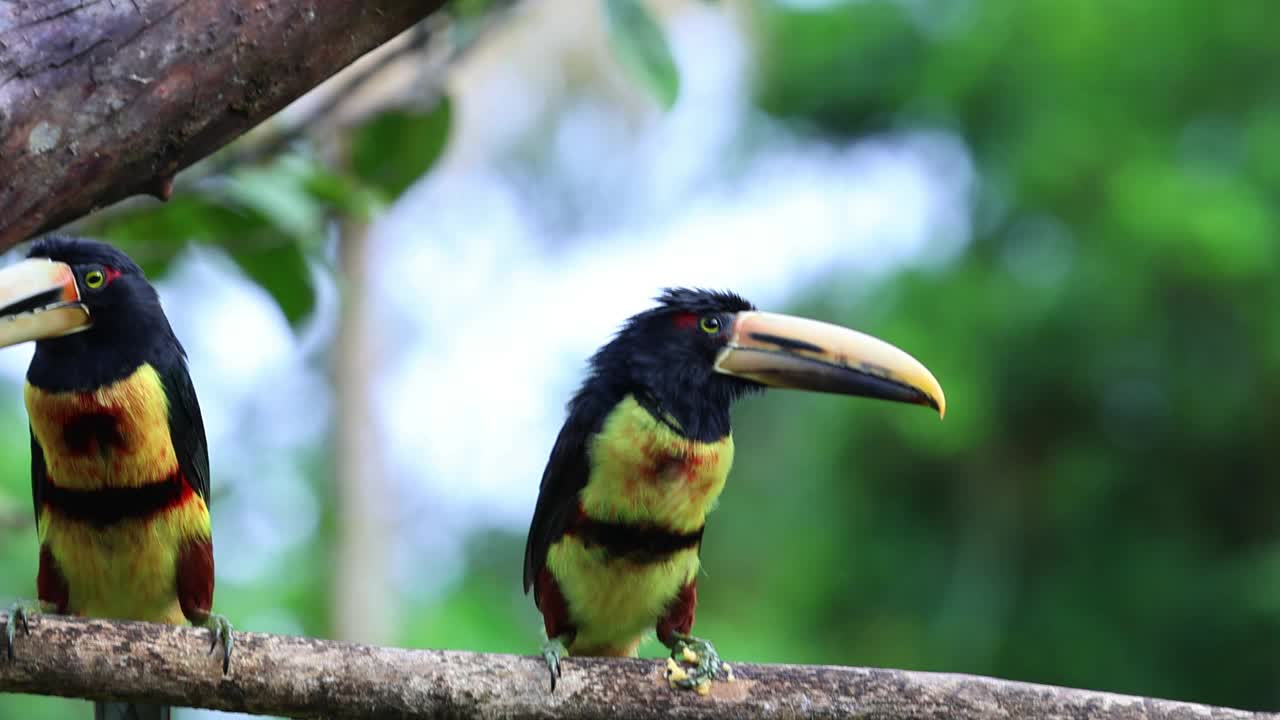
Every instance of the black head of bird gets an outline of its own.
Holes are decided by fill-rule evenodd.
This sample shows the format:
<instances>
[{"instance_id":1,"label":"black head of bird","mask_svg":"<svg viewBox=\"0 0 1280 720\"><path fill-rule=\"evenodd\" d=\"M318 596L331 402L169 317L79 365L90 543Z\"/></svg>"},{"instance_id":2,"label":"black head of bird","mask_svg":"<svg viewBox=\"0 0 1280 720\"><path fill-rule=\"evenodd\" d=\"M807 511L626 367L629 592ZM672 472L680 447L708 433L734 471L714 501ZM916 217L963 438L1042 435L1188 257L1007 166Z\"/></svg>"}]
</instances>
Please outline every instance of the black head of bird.
<instances>
[{"instance_id":1,"label":"black head of bird","mask_svg":"<svg viewBox=\"0 0 1280 720\"><path fill-rule=\"evenodd\" d=\"M709 442L728 433L730 406L740 396L772 386L860 396L931 406L943 414L946 402L938 382L926 368L908 354L880 340L843 327L797 317L757 311L751 303L733 292L677 288L666 290L658 299L658 306L631 317L617 335L592 358L592 373L586 384L609 385L610 394L633 393L650 412L669 421L687 438Z\"/></svg>"},{"instance_id":2,"label":"black head of bird","mask_svg":"<svg viewBox=\"0 0 1280 720\"><path fill-rule=\"evenodd\" d=\"M651 413L672 423L688 438L705 440L720 437L728 431L729 409L734 400L760 387L751 381L715 371L716 358L725 346L737 313L754 310L750 303L734 293L671 288L660 297L658 306L630 318L611 342L602 347L592 359L592 374L586 383L606 386L610 395L633 394Z\"/></svg>"},{"instance_id":3,"label":"black head of bird","mask_svg":"<svg viewBox=\"0 0 1280 720\"><path fill-rule=\"evenodd\" d=\"M160 305L158 295L136 263L118 249L94 240L51 235L34 243L25 260L0 270L0 347L36 340L37 361L32 363L31 373L48 377L28 376L43 387L70 389L96 387L118 378L159 354L166 356L181 350Z\"/></svg>"}]
</instances>

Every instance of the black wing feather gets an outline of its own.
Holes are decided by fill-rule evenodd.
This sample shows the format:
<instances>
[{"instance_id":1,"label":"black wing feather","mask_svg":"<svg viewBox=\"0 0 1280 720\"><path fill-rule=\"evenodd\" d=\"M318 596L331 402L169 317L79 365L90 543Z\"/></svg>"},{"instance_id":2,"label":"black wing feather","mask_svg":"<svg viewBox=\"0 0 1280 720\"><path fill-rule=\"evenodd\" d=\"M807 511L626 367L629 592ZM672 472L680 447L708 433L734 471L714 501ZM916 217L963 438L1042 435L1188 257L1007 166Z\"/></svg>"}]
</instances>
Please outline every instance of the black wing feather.
<instances>
[{"instance_id":1,"label":"black wing feather","mask_svg":"<svg viewBox=\"0 0 1280 720\"><path fill-rule=\"evenodd\" d=\"M523 581L525 593L529 592L544 564L550 545L562 536L569 520L578 507L578 494L587 485L590 469L588 442L600 429L613 404L583 391L571 403L569 416L560 431L541 480L539 495L526 544Z\"/></svg>"},{"instance_id":2,"label":"black wing feather","mask_svg":"<svg viewBox=\"0 0 1280 720\"><path fill-rule=\"evenodd\" d=\"M36 521L38 530L42 503L41 489L45 483L47 475L44 453L29 425L29 431L31 439L31 471L32 493Z\"/></svg>"},{"instance_id":3,"label":"black wing feather","mask_svg":"<svg viewBox=\"0 0 1280 720\"><path fill-rule=\"evenodd\" d=\"M207 444L202 417L194 388L184 358L180 350L174 362L157 370L162 380L169 405L168 415L170 435L180 469L196 493L208 504L210 491L210 476Z\"/></svg>"}]
</instances>

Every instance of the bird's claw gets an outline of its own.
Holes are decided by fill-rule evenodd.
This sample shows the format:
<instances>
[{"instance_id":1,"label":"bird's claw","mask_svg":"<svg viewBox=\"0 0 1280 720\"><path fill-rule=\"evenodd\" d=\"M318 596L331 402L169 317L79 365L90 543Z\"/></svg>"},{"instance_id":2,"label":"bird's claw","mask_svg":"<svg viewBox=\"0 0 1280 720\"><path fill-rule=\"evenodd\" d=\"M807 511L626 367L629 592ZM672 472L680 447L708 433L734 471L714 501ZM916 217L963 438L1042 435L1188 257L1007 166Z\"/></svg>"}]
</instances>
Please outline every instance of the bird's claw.
<instances>
[{"instance_id":1,"label":"bird's claw","mask_svg":"<svg viewBox=\"0 0 1280 720\"><path fill-rule=\"evenodd\" d=\"M53 608L45 603L37 601L18 601L9 607L9 620L6 624L5 632L7 657L11 661L15 659L14 650L17 632L19 627L25 636L30 634L29 620L31 615L48 612L52 612Z\"/></svg>"},{"instance_id":2,"label":"bird's claw","mask_svg":"<svg viewBox=\"0 0 1280 720\"><path fill-rule=\"evenodd\" d=\"M15 657L14 650L16 640L17 628L20 626L25 634L29 634L29 626L26 615L27 614L21 603L16 603L9 609L9 618L6 624L6 649L8 660L13 661Z\"/></svg>"},{"instance_id":3,"label":"bird's claw","mask_svg":"<svg viewBox=\"0 0 1280 720\"><path fill-rule=\"evenodd\" d=\"M562 676L562 667L560 661L567 653L565 646L561 639L555 638L550 640L543 646L542 654L547 666L550 677L551 687L551 692L555 691L558 679Z\"/></svg>"},{"instance_id":4,"label":"bird's claw","mask_svg":"<svg viewBox=\"0 0 1280 720\"><path fill-rule=\"evenodd\" d=\"M209 654L212 655L220 643L223 649L222 655L223 675L228 674L231 657L234 644L234 638L233 627L226 617L218 614L210 614L202 625L211 631L212 636Z\"/></svg>"},{"instance_id":5,"label":"bird's claw","mask_svg":"<svg viewBox=\"0 0 1280 720\"><path fill-rule=\"evenodd\" d=\"M718 653L709 641L689 636L677 635L674 643L671 648L671 655L667 662L667 678L672 688L689 689L705 695L710 691L712 681L722 674L728 679L732 679L732 675L727 664L723 663Z\"/></svg>"}]
</instances>

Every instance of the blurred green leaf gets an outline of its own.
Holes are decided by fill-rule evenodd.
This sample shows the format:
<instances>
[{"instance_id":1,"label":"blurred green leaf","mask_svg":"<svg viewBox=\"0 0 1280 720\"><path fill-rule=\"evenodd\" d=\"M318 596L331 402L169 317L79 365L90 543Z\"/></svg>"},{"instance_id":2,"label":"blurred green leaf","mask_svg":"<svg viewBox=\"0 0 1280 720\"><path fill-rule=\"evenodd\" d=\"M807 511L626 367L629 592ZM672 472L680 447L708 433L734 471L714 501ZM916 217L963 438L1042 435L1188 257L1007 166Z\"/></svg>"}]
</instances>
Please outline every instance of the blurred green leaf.
<instances>
[{"instance_id":1,"label":"blurred green leaf","mask_svg":"<svg viewBox=\"0 0 1280 720\"><path fill-rule=\"evenodd\" d=\"M229 204L209 195L190 193L177 196L165 204L112 215L92 226L90 232L117 245L131 256L152 279L162 276L175 255L192 242L218 244L229 238L252 238L270 230L270 224L259 213Z\"/></svg>"},{"instance_id":2,"label":"blurred green leaf","mask_svg":"<svg viewBox=\"0 0 1280 720\"><path fill-rule=\"evenodd\" d=\"M433 108L426 112L395 110L380 114L355 131L351 139L351 166L356 176L370 186L379 190L389 200L395 200L414 182L428 171L440 157L447 143L452 122L452 104L447 96L442 96Z\"/></svg>"},{"instance_id":3,"label":"blurred green leaf","mask_svg":"<svg viewBox=\"0 0 1280 720\"><path fill-rule=\"evenodd\" d=\"M378 193L352 177L318 168L305 179L303 186L310 195L330 207L354 219L361 221L369 221L379 211L385 207L385 203L378 197Z\"/></svg>"},{"instance_id":4,"label":"blurred green leaf","mask_svg":"<svg viewBox=\"0 0 1280 720\"><path fill-rule=\"evenodd\" d=\"M663 31L641 0L604 0L610 37L614 52L624 67L643 83L665 109L671 109L679 94L679 74Z\"/></svg>"},{"instance_id":5,"label":"blurred green leaf","mask_svg":"<svg viewBox=\"0 0 1280 720\"><path fill-rule=\"evenodd\" d=\"M314 295L306 256L298 242L288 242L274 246L258 246L231 252L231 256L247 275L271 294L291 324L295 324L308 314L313 307Z\"/></svg>"},{"instance_id":6,"label":"blurred green leaf","mask_svg":"<svg viewBox=\"0 0 1280 720\"><path fill-rule=\"evenodd\" d=\"M291 323L296 323L309 312L315 300L306 256L319 248L334 213L367 220L384 205L376 192L354 177L336 173L309 156L291 153L276 158L266 165L236 169L228 178L207 182L194 192L183 193L164 205L148 207L109 216L92 230L128 251L153 278L163 273L175 254L192 241L223 248L248 276L270 293Z\"/></svg>"},{"instance_id":7,"label":"blurred green leaf","mask_svg":"<svg viewBox=\"0 0 1280 720\"><path fill-rule=\"evenodd\" d=\"M304 177L298 169L285 169L281 163L264 168L255 168L237 171L225 189L226 196L236 205L254 210L266 218L280 231L299 239L305 238L318 232L327 214L325 206L317 201L307 190Z\"/></svg>"}]
</instances>

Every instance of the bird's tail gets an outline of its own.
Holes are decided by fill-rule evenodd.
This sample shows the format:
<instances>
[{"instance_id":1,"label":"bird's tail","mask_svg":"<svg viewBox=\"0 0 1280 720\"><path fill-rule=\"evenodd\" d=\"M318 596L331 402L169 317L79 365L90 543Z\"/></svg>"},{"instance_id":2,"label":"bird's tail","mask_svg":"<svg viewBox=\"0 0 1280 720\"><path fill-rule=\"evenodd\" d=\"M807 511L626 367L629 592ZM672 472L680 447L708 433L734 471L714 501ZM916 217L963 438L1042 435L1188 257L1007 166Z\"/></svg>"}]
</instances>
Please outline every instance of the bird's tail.
<instances>
[{"instance_id":1,"label":"bird's tail","mask_svg":"<svg viewBox=\"0 0 1280 720\"><path fill-rule=\"evenodd\" d=\"M127 703L96 702L94 706L94 720L170 720L170 710L169 706L159 705Z\"/></svg>"}]
</instances>

